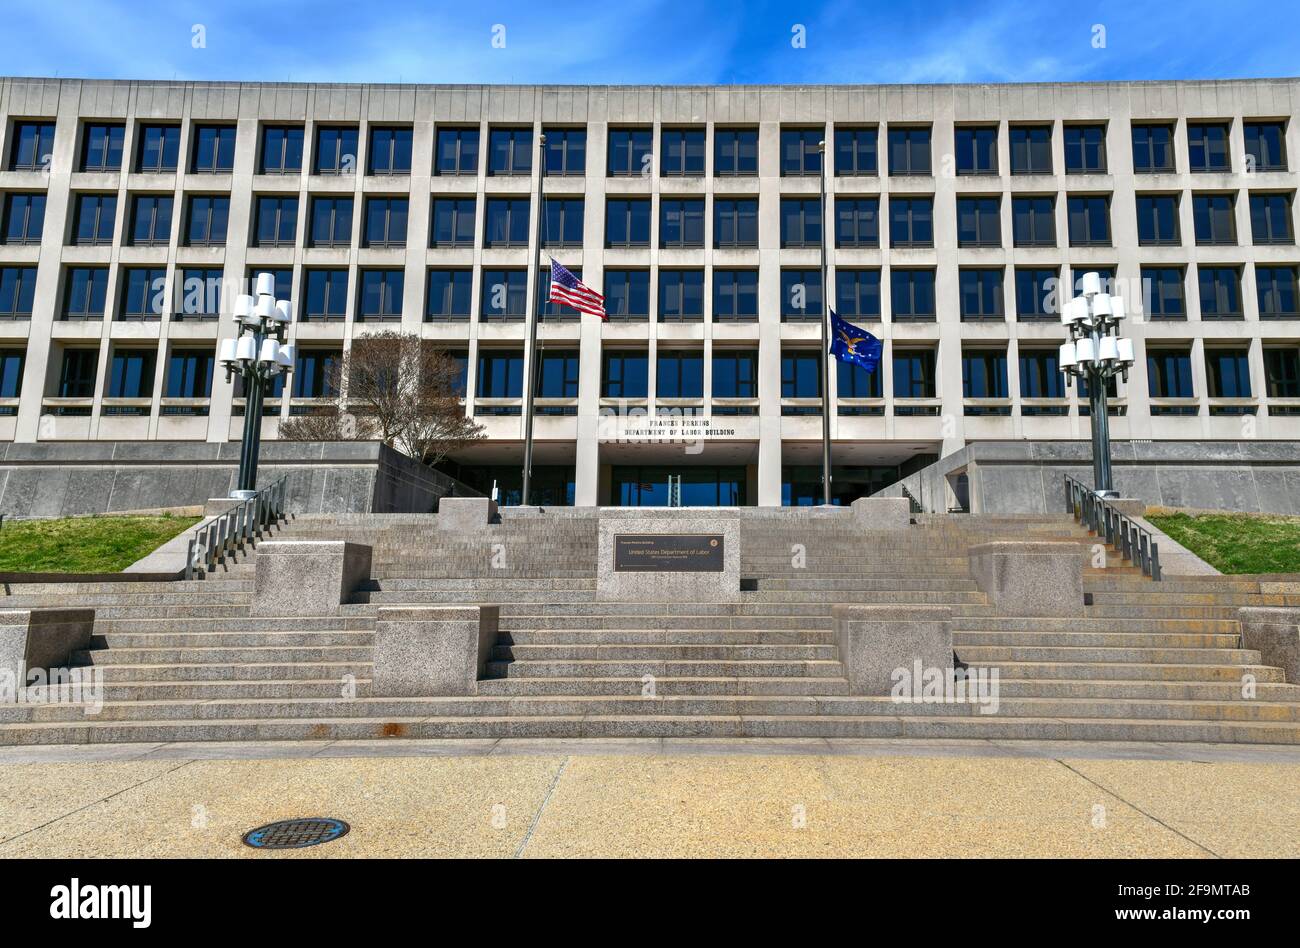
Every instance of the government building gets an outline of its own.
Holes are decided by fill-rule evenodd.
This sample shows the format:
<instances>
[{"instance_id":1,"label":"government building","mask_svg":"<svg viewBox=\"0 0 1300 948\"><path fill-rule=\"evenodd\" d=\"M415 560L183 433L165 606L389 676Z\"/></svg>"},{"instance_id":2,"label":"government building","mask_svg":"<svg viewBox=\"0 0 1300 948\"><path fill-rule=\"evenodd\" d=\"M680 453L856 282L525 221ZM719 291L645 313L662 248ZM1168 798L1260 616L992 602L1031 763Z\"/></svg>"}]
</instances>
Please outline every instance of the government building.
<instances>
[{"instance_id":1,"label":"government building","mask_svg":"<svg viewBox=\"0 0 1300 948\"><path fill-rule=\"evenodd\" d=\"M1056 359L1066 336L1058 306L1094 270L1125 300L1137 362L1110 395L1110 430L1119 452L1144 446L1263 445L1300 441L1300 307L1295 204L1300 80L902 86L675 87L336 85L0 79L0 438L12 453L34 443L238 442L245 399L215 361L219 342L236 334L232 302L263 271L293 304L296 369L266 400L263 437L270 447L283 421L327 405L330 367L359 335L378 329L420 334L464 361L465 407L487 436L442 462L444 472L472 488L517 498L523 452L522 397L530 297L540 301L534 502L583 506L776 506L820 503L822 411L829 412L836 501L868 496L980 443L1088 446L1087 394L1065 384ZM839 315L884 340L877 372L831 361L829 392L821 391L820 324L824 292ZM605 297L608 321L545 302L552 256ZM943 507L965 506L964 487L955 480Z\"/></svg>"}]
</instances>

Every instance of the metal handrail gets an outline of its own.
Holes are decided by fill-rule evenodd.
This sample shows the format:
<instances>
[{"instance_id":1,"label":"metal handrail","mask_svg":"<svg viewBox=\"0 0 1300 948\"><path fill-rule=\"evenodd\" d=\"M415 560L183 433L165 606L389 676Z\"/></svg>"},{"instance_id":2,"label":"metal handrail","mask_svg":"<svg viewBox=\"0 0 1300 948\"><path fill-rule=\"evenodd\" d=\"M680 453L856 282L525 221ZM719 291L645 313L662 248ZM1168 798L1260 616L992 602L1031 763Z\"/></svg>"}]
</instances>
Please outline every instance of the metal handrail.
<instances>
[{"instance_id":1,"label":"metal handrail","mask_svg":"<svg viewBox=\"0 0 1300 948\"><path fill-rule=\"evenodd\" d=\"M253 496L242 501L201 527L189 541L184 578L188 580L207 573L228 557L248 546L254 546L267 530L285 519L285 500L287 492L287 475L283 475L269 485L258 490Z\"/></svg>"},{"instance_id":2,"label":"metal handrail","mask_svg":"<svg viewBox=\"0 0 1300 948\"><path fill-rule=\"evenodd\" d=\"M919 514L924 512L923 506L906 486L900 482L899 487L904 497L908 500L911 514Z\"/></svg>"},{"instance_id":3,"label":"metal handrail","mask_svg":"<svg viewBox=\"0 0 1300 948\"><path fill-rule=\"evenodd\" d=\"M1155 581L1161 580L1162 576L1157 543L1151 533L1098 495L1094 490L1069 475L1064 475L1067 510L1092 533L1105 540L1106 544L1118 550L1124 559L1140 567L1143 574Z\"/></svg>"}]
</instances>

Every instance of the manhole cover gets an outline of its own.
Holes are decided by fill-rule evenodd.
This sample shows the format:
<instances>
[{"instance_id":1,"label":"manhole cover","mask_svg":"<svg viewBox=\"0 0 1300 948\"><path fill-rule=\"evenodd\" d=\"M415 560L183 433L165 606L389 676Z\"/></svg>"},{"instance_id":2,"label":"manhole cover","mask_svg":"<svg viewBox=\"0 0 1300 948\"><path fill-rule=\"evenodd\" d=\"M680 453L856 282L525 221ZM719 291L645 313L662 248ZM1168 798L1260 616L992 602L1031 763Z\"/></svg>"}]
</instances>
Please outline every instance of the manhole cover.
<instances>
[{"instance_id":1,"label":"manhole cover","mask_svg":"<svg viewBox=\"0 0 1300 948\"><path fill-rule=\"evenodd\" d=\"M336 840L349 832L350 826L344 821L327 818L307 818L274 822L249 831L241 838L244 844L253 848L282 849L302 848Z\"/></svg>"}]
</instances>

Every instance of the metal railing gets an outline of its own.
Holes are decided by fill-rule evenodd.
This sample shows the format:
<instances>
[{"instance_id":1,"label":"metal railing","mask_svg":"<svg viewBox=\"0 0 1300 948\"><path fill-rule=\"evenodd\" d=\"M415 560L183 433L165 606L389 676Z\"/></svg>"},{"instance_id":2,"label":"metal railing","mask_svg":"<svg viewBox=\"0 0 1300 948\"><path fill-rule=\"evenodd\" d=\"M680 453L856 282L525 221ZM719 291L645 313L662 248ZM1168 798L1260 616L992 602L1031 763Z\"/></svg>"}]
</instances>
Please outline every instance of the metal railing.
<instances>
[{"instance_id":1,"label":"metal railing","mask_svg":"<svg viewBox=\"0 0 1300 948\"><path fill-rule=\"evenodd\" d=\"M900 489L904 497L908 500L911 514L919 514L925 512L921 504L908 488L900 482Z\"/></svg>"},{"instance_id":2,"label":"metal railing","mask_svg":"<svg viewBox=\"0 0 1300 948\"><path fill-rule=\"evenodd\" d=\"M1064 475L1067 509L1076 519L1109 546L1118 550L1124 559L1140 567L1143 574L1156 581L1162 578L1157 543L1151 533L1095 493L1092 489L1069 475Z\"/></svg>"},{"instance_id":3,"label":"metal railing","mask_svg":"<svg viewBox=\"0 0 1300 948\"><path fill-rule=\"evenodd\" d=\"M193 579L210 571L229 556L255 543L271 527L285 519L285 501L287 493L287 475L283 475L269 485L258 490L254 496L240 502L198 530L189 542L184 579Z\"/></svg>"}]
</instances>

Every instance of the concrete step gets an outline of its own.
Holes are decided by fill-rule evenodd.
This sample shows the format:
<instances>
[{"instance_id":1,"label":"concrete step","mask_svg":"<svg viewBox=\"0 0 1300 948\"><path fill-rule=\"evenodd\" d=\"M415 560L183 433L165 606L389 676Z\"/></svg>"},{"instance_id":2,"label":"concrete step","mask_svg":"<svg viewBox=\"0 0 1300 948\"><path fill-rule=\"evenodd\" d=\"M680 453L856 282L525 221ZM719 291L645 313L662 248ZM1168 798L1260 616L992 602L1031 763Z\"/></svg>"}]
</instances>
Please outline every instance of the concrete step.
<instances>
[{"instance_id":1,"label":"concrete step","mask_svg":"<svg viewBox=\"0 0 1300 948\"><path fill-rule=\"evenodd\" d=\"M1285 679L1281 669L1257 664L1163 663L1104 661L1014 661L1001 658L994 660L967 658L968 647L956 650L958 657L973 667L997 668L1002 678L1102 681L1107 680L1199 682L1207 681L1236 683L1240 688L1245 676L1250 675L1257 682L1283 683Z\"/></svg>"},{"instance_id":2,"label":"concrete step","mask_svg":"<svg viewBox=\"0 0 1300 948\"><path fill-rule=\"evenodd\" d=\"M103 686L103 699L107 702L166 701L197 701L249 699L341 698L345 688L354 689L357 695L364 695L369 688L369 679L354 679L344 682L341 677L324 679L258 679L131 681L114 683L107 680ZM68 686L29 689L38 700L47 692L68 694Z\"/></svg>"},{"instance_id":3,"label":"concrete step","mask_svg":"<svg viewBox=\"0 0 1300 948\"><path fill-rule=\"evenodd\" d=\"M137 632L141 633L168 632L172 633L221 631L254 633L288 631L293 632L320 631L374 631L374 614L367 616L307 617L232 617L216 619L194 618L157 618L150 616L135 618L96 620L95 630L97 634Z\"/></svg>"},{"instance_id":4,"label":"concrete step","mask_svg":"<svg viewBox=\"0 0 1300 948\"><path fill-rule=\"evenodd\" d=\"M582 644L567 643L547 645L529 644L497 645L491 654L494 661L666 661L670 660L701 661L785 661L794 662L820 660L838 661L838 651L834 645L711 644Z\"/></svg>"},{"instance_id":5,"label":"concrete step","mask_svg":"<svg viewBox=\"0 0 1300 948\"><path fill-rule=\"evenodd\" d=\"M202 662L157 664L120 662L105 664L95 663L102 671L105 684L115 684L160 681L178 682L228 680L232 681L307 680L318 680L332 679L341 683L349 676L356 680L370 679L372 663L368 657L363 661L330 660L306 661L274 661L223 663Z\"/></svg>"},{"instance_id":6,"label":"concrete step","mask_svg":"<svg viewBox=\"0 0 1300 948\"><path fill-rule=\"evenodd\" d=\"M114 633L92 636L91 650L163 649L271 647L309 647L342 646L369 647L373 645L374 631L302 631L239 632L212 631L202 632L174 633L162 631L138 633Z\"/></svg>"},{"instance_id":7,"label":"concrete step","mask_svg":"<svg viewBox=\"0 0 1300 948\"><path fill-rule=\"evenodd\" d=\"M982 646L964 645L957 651L964 661L990 665L1000 661L1015 662L1072 662L1103 663L1107 662L1161 664L1223 664L1234 665L1257 664L1261 661L1259 651L1242 649L1192 648L1091 647L1005 646Z\"/></svg>"},{"instance_id":8,"label":"concrete step","mask_svg":"<svg viewBox=\"0 0 1300 948\"><path fill-rule=\"evenodd\" d=\"M129 665L240 664L338 662L369 662L372 657L371 646L247 646L235 647L141 648L104 649L73 652L72 660L74 665Z\"/></svg>"},{"instance_id":9,"label":"concrete step","mask_svg":"<svg viewBox=\"0 0 1300 948\"><path fill-rule=\"evenodd\" d=\"M794 629L760 630L742 629L699 630L693 629L600 629L596 630L507 630L500 633L498 644L520 646L534 645L549 646L573 644L578 645L637 645L641 644L716 645L834 645L834 634L829 631L809 631Z\"/></svg>"},{"instance_id":10,"label":"concrete step","mask_svg":"<svg viewBox=\"0 0 1300 948\"><path fill-rule=\"evenodd\" d=\"M1240 646L1240 636L1235 634L1202 634L1175 632L1154 633L1150 632L1093 632L953 631L954 647L966 646L1069 647L1098 648L1120 647L1163 648L1198 648L1231 649Z\"/></svg>"},{"instance_id":11,"label":"concrete step","mask_svg":"<svg viewBox=\"0 0 1300 948\"><path fill-rule=\"evenodd\" d=\"M487 664L487 678L583 677L733 677L819 677L842 678L842 666L838 660L781 661L745 660L736 661L716 660L643 660L634 660L492 661Z\"/></svg>"},{"instance_id":12,"label":"concrete step","mask_svg":"<svg viewBox=\"0 0 1300 948\"><path fill-rule=\"evenodd\" d=\"M1121 617L1017 617L989 614L985 615L964 615L954 620L954 632L997 631L1016 631L1048 633L1091 632L1149 632L1153 633L1176 632L1211 634L1240 634L1240 623L1235 619L1196 619L1144 618L1139 621Z\"/></svg>"}]
</instances>

